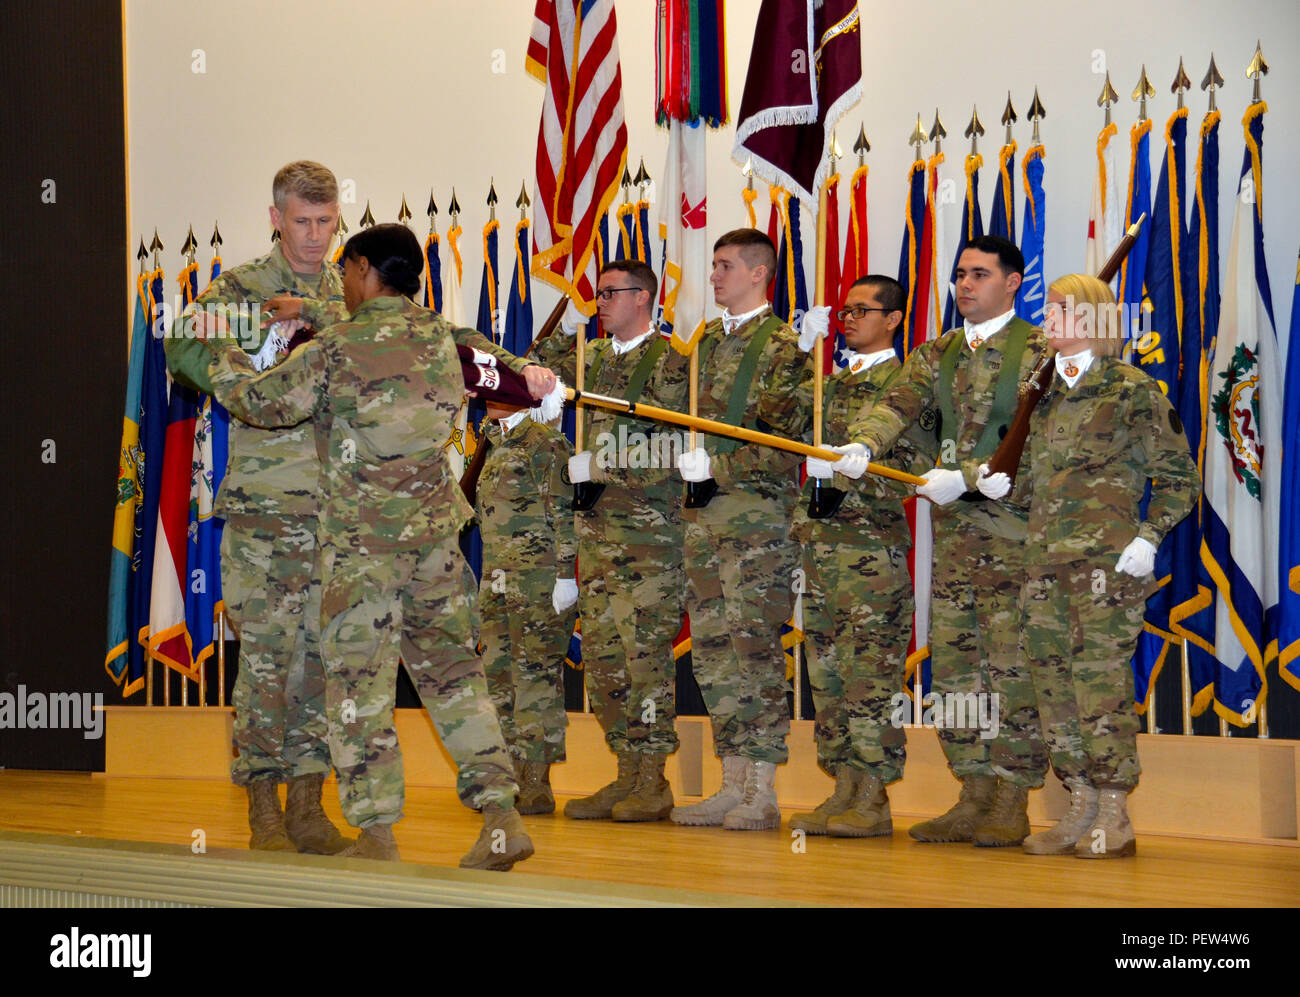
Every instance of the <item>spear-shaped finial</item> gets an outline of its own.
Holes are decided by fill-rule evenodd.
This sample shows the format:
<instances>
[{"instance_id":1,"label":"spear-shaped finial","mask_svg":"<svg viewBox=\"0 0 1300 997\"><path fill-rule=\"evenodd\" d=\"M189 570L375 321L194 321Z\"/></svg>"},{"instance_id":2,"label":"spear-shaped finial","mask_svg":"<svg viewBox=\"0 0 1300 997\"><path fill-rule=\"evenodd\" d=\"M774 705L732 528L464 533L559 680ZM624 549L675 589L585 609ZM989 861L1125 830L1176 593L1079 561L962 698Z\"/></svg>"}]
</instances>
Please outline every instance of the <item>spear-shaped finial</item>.
<instances>
[{"instance_id":1,"label":"spear-shaped finial","mask_svg":"<svg viewBox=\"0 0 1300 997\"><path fill-rule=\"evenodd\" d=\"M1171 87L1171 92L1175 94L1177 98L1177 109L1181 110L1184 106L1184 93L1191 88L1192 82L1187 76L1185 71L1183 58L1180 55L1180 61L1177 73Z\"/></svg>"},{"instance_id":2,"label":"spear-shaped finial","mask_svg":"<svg viewBox=\"0 0 1300 997\"><path fill-rule=\"evenodd\" d=\"M1034 94L1027 115L1033 124L1032 137L1032 142L1036 145L1040 144L1039 127L1039 123L1041 119L1046 117L1046 111L1039 98L1037 87L1035 87Z\"/></svg>"},{"instance_id":3,"label":"spear-shaped finial","mask_svg":"<svg viewBox=\"0 0 1300 997\"><path fill-rule=\"evenodd\" d=\"M920 161L924 158L920 147L928 140L927 133L923 126L920 113L918 112L914 129L908 140L909 144L915 147L915 161Z\"/></svg>"},{"instance_id":4,"label":"spear-shaped finial","mask_svg":"<svg viewBox=\"0 0 1300 997\"><path fill-rule=\"evenodd\" d=\"M1104 107L1104 127L1111 125L1111 105L1119 101L1119 96L1113 87L1107 70L1102 90L1097 100L1098 106Z\"/></svg>"},{"instance_id":5,"label":"spear-shaped finial","mask_svg":"<svg viewBox=\"0 0 1300 997\"><path fill-rule=\"evenodd\" d=\"M165 247L158 235L156 227L149 249L153 254L153 263L154 269L159 269L159 254Z\"/></svg>"},{"instance_id":6,"label":"spear-shaped finial","mask_svg":"<svg viewBox=\"0 0 1300 997\"><path fill-rule=\"evenodd\" d=\"M376 221L371 211L370 203L367 201L366 207L359 223L363 228L375 225Z\"/></svg>"},{"instance_id":7,"label":"spear-shaped finial","mask_svg":"<svg viewBox=\"0 0 1300 997\"><path fill-rule=\"evenodd\" d=\"M530 205L531 201L526 192L526 182L521 182L521 188L519 197L516 201L516 206L520 208L521 214L521 221L527 221L527 209Z\"/></svg>"},{"instance_id":8,"label":"spear-shaped finial","mask_svg":"<svg viewBox=\"0 0 1300 997\"><path fill-rule=\"evenodd\" d=\"M338 232L340 236L340 242L342 242L342 236L349 232L349 228L346 223L346 222L341 213L339 216Z\"/></svg>"},{"instance_id":9,"label":"spear-shaped finial","mask_svg":"<svg viewBox=\"0 0 1300 997\"><path fill-rule=\"evenodd\" d=\"M860 129L858 138L854 141L853 150L858 156L858 161L859 169L866 164L864 158L866 152L870 151L870 145L866 135L864 125L860 123Z\"/></svg>"},{"instance_id":10,"label":"spear-shaped finial","mask_svg":"<svg viewBox=\"0 0 1300 997\"><path fill-rule=\"evenodd\" d=\"M454 186L451 201L449 205L449 214L451 214L453 226L458 225L458 216L461 210L461 207L458 202Z\"/></svg>"},{"instance_id":11,"label":"spear-shaped finial","mask_svg":"<svg viewBox=\"0 0 1300 997\"><path fill-rule=\"evenodd\" d=\"M430 234L436 234L436 217L438 210L431 187L429 200L426 210L426 214L429 219Z\"/></svg>"},{"instance_id":12,"label":"spear-shaped finial","mask_svg":"<svg viewBox=\"0 0 1300 997\"><path fill-rule=\"evenodd\" d=\"M638 187L638 195L640 199L644 199L645 193L645 187L651 182L651 178L645 168L644 159L642 156L639 163L639 168L637 173L633 178L633 183Z\"/></svg>"},{"instance_id":13,"label":"spear-shaped finial","mask_svg":"<svg viewBox=\"0 0 1300 997\"><path fill-rule=\"evenodd\" d=\"M620 186L622 190L623 204L629 203L630 198L630 189L633 182L625 163L625 167L620 182Z\"/></svg>"},{"instance_id":14,"label":"spear-shaped finial","mask_svg":"<svg viewBox=\"0 0 1300 997\"><path fill-rule=\"evenodd\" d=\"M929 140L935 143L935 154L938 155L941 151L941 140L948 134L942 122L939 114L939 110L936 106L934 121L928 136Z\"/></svg>"},{"instance_id":15,"label":"spear-shaped finial","mask_svg":"<svg viewBox=\"0 0 1300 997\"><path fill-rule=\"evenodd\" d=\"M216 254L220 252L220 247L223 243L218 224L214 220L214 229L213 234L210 240L210 245Z\"/></svg>"},{"instance_id":16,"label":"spear-shaped finial","mask_svg":"<svg viewBox=\"0 0 1300 997\"><path fill-rule=\"evenodd\" d=\"M1246 77L1253 80L1252 104L1262 101L1260 87L1262 76L1269 72L1269 67L1263 56L1260 44L1257 39L1257 46L1250 64L1246 70Z\"/></svg>"},{"instance_id":17,"label":"spear-shaped finial","mask_svg":"<svg viewBox=\"0 0 1300 997\"><path fill-rule=\"evenodd\" d=\"M1146 106L1147 99L1155 96L1156 91L1149 81L1145 68L1143 63L1139 80L1130 98L1139 102L1138 123L1144 121L1148 118Z\"/></svg>"},{"instance_id":18,"label":"spear-shaped finial","mask_svg":"<svg viewBox=\"0 0 1300 997\"><path fill-rule=\"evenodd\" d=\"M1011 145L1013 140L1012 137L1012 126L1018 120L1018 116L1013 106L1010 92L1009 90L1005 108L1000 120L1004 125L1006 130L1005 135L1004 145Z\"/></svg>"},{"instance_id":19,"label":"spear-shaped finial","mask_svg":"<svg viewBox=\"0 0 1300 997\"><path fill-rule=\"evenodd\" d=\"M753 177L752 156L750 156L742 169L742 175L746 177L746 190L754 190Z\"/></svg>"},{"instance_id":20,"label":"spear-shaped finial","mask_svg":"<svg viewBox=\"0 0 1300 997\"><path fill-rule=\"evenodd\" d=\"M490 187L486 202L489 208L489 221L496 221L495 206L498 202L498 198L494 184L494 178L490 178Z\"/></svg>"},{"instance_id":21,"label":"spear-shaped finial","mask_svg":"<svg viewBox=\"0 0 1300 997\"><path fill-rule=\"evenodd\" d=\"M192 225L190 225L188 231L186 239L182 247L182 252L186 257L189 264L194 264L197 247L197 241L193 231Z\"/></svg>"},{"instance_id":22,"label":"spear-shaped finial","mask_svg":"<svg viewBox=\"0 0 1300 997\"><path fill-rule=\"evenodd\" d=\"M408 206L403 192L402 201L398 214L398 222L404 224L413 216Z\"/></svg>"},{"instance_id":23,"label":"spear-shaped finial","mask_svg":"<svg viewBox=\"0 0 1300 997\"><path fill-rule=\"evenodd\" d=\"M972 116L970 121L964 132L965 137L971 138L971 145L970 156L978 156L977 139L985 134L985 130L978 116L977 107L973 104Z\"/></svg>"},{"instance_id":24,"label":"spear-shaped finial","mask_svg":"<svg viewBox=\"0 0 1300 997\"><path fill-rule=\"evenodd\" d=\"M832 173L835 172L837 160L843 157L843 151L838 141L836 133L833 129L832 131L831 141L828 148L828 157Z\"/></svg>"},{"instance_id":25,"label":"spear-shaped finial","mask_svg":"<svg viewBox=\"0 0 1300 997\"><path fill-rule=\"evenodd\" d=\"M148 253L143 238L141 237L138 250L137 249L136 257L139 262L141 276L146 273L146 262L148 258Z\"/></svg>"},{"instance_id":26,"label":"spear-shaped finial","mask_svg":"<svg viewBox=\"0 0 1300 997\"><path fill-rule=\"evenodd\" d=\"M1199 87L1204 91L1208 91L1208 112L1217 112L1216 90L1224 84L1225 80L1217 68L1214 57L1212 52L1209 67Z\"/></svg>"}]
</instances>

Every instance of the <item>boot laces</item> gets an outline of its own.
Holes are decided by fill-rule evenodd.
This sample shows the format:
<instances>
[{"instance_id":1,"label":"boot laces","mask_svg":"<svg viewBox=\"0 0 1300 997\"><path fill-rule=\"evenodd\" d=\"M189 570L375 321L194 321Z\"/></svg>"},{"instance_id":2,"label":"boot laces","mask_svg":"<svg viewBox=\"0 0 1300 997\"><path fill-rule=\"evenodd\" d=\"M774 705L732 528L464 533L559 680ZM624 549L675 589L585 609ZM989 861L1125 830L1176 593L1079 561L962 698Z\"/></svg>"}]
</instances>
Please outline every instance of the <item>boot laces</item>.
<instances>
[{"instance_id":1,"label":"boot laces","mask_svg":"<svg viewBox=\"0 0 1300 997\"><path fill-rule=\"evenodd\" d=\"M1098 811L1098 823L1115 824L1119 823L1121 806L1124 797L1118 793L1110 792L1104 792L1100 795Z\"/></svg>"}]
</instances>

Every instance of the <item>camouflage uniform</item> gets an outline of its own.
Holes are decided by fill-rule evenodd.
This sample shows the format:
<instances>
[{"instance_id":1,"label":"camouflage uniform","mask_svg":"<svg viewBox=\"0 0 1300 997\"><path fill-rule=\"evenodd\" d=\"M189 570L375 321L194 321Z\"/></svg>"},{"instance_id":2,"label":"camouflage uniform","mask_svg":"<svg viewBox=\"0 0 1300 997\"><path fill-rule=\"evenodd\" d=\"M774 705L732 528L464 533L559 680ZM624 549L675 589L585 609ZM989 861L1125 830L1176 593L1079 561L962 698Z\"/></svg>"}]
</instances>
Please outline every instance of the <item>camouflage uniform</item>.
<instances>
[{"instance_id":1,"label":"camouflage uniform","mask_svg":"<svg viewBox=\"0 0 1300 997\"><path fill-rule=\"evenodd\" d=\"M672 642L681 628L683 609L681 486L675 470L678 436L657 423L623 416L589 405L584 410L584 446L593 452L591 479L607 486L593 508L574 513L580 576L579 607L583 633L583 664L590 703L612 752L668 756L679 746L675 726L675 664ZM687 393L687 360L653 335L627 352L615 355L610 338L587 343L585 389L624 398L638 369L651 363L638 400L665 408L682 409ZM572 384L577 359L571 344L553 336L537 345L539 358Z\"/></svg>"},{"instance_id":2,"label":"camouflage uniform","mask_svg":"<svg viewBox=\"0 0 1300 997\"><path fill-rule=\"evenodd\" d=\"M1130 661L1154 581L1114 571L1117 557L1136 536L1156 545L1193 507L1200 490L1200 478L1175 411L1151 377L1117 358L1096 357L1071 390L1058 375L1032 416L1028 450L1020 472L1032 492L1027 538L1028 569L1022 597L1023 623L1020 648L1030 670L1053 768L1063 781L1081 779L1096 788L1135 788L1140 770L1136 748L1138 726ZM1141 520L1139 506L1148 477L1153 481L1146 521Z\"/></svg>"},{"instance_id":3,"label":"camouflage uniform","mask_svg":"<svg viewBox=\"0 0 1300 997\"><path fill-rule=\"evenodd\" d=\"M934 535L930 640L933 693L942 695L998 694L1000 726L996 738L984 739L976 726L941 728L938 733L952 772L958 779L999 776L1010 784L1027 789L1042 785L1047 762L1028 668L1018 659L1019 597L1024 574L1029 483L1021 477L1012 492L1001 502L959 500L933 510ZM1007 420L1015 413L1015 386L1027 376L1038 353L1046 349L1042 331L1015 317L972 352L960 327L914 349L899 377L880 400L849 430L853 441L865 444L874 454L886 450L913 421L935 432L941 467L960 469L969 490L975 490L979 465L988 459L1000 438L997 426L988 426L997 393L1005 386L1010 393ZM1025 341L1017 369L1008 371L1006 383L999 379L1013 336ZM948 406L954 425L944 425L943 409ZM948 383L944 370L951 364L952 378Z\"/></svg>"},{"instance_id":4,"label":"camouflage uniform","mask_svg":"<svg viewBox=\"0 0 1300 997\"><path fill-rule=\"evenodd\" d=\"M906 562L911 539L901 502L912 491L908 486L868 473L856 481L840 475L822 485L845 490L845 496L834 516L816 520L807 514L815 479L807 480L802 501L796 508L790 537L801 542L805 588L803 611L810 682L817 710L814 730L820 766L833 776L844 766L872 772L885 785L903 777L906 732L890 723L892 696L903 688L914 596ZM902 366L891 357L853 374L844 369L825 383L823 438L831 442L845 441L853 417L877 398ZM877 463L918 474L928 462L917 454L933 444L910 430ZM799 390L799 403L808 420L804 441L812 441L813 369L810 361Z\"/></svg>"},{"instance_id":5,"label":"camouflage uniform","mask_svg":"<svg viewBox=\"0 0 1300 997\"><path fill-rule=\"evenodd\" d=\"M793 583L800 559L800 545L789 538L790 522L799 493L799 456L772 448L700 433L698 445L708 451L718 491L706 507L682 510L685 524L684 555L694 671L711 717L715 751L721 756L739 756L753 761L781 764L788 758L786 739L790 723L785 660L779 632L793 611ZM721 319L708 323L699 343L699 416L796 437L804 428L795 393L805 362L794 331L765 309L726 335ZM732 421L727 409L749 343L771 322L776 327L760 353L741 413Z\"/></svg>"},{"instance_id":6,"label":"camouflage uniform","mask_svg":"<svg viewBox=\"0 0 1300 997\"><path fill-rule=\"evenodd\" d=\"M476 494L483 548L482 577L478 592L484 671L505 739L516 761L553 763L565 760L565 717L562 664L576 617L576 608L556 615L549 596L557 578L573 578L575 553L570 489L564 472L571 448L562 434L525 416L512 430L492 429L492 446L482 468Z\"/></svg>"},{"instance_id":7,"label":"camouflage uniform","mask_svg":"<svg viewBox=\"0 0 1300 997\"><path fill-rule=\"evenodd\" d=\"M217 358L209 369L218 399L240 417L268 424L294 423L313 416L322 477L319 519L322 651L327 674L326 705L331 756L338 772L343 813L355 827L399 820L404 796L402 765L392 717L399 650L445 746L459 766L458 793L470 805L511 807L517 790L478 656L473 576L458 548L458 532L473 517L443 451L465 389L452 335L479 345L480 336L458 332L439 316L401 297L380 297L362 303L351 320L335 325L257 378L244 354L225 340L208 341Z\"/></svg>"},{"instance_id":8,"label":"camouflage uniform","mask_svg":"<svg viewBox=\"0 0 1300 997\"><path fill-rule=\"evenodd\" d=\"M225 520L221 556L224 605L240 639L239 666L231 698L235 712L232 780L240 786L261 778L283 782L294 776L329 773L330 764L324 712L325 682L319 651L319 590L311 581L316 549L316 485L320 473L311 423L276 429L257 428L236 419L230 425L229 466L213 511ZM219 275L194 303L203 310L220 304L256 307L279 294L305 298L301 317L316 329L345 316L338 270L327 264L317 276L296 275L277 244L269 254ZM201 341L185 337L181 329L163 342L170 370L179 382L211 395L207 368L211 356ZM244 348L255 355L265 345L267 330L251 313L229 323Z\"/></svg>"}]
</instances>

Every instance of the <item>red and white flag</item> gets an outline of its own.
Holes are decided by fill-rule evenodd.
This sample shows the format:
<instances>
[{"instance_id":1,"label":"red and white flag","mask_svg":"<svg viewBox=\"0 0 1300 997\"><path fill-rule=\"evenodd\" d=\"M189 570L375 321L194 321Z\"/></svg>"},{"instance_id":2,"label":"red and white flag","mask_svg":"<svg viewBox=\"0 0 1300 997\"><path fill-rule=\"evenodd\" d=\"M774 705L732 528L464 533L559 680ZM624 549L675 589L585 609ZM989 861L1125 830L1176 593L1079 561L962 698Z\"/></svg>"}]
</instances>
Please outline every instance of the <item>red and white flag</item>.
<instances>
[{"instance_id":1,"label":"red and white flag","mask_svg":"<svg viewBox=\"0 0 1300 997\"><path fill-rule=\"evenodd\" d=\"M538 136L534 205L539 206L533 229L533 274L571 296L585 314L593 314L599 262L596 246L599 223L614 200L626 162L627 141L621 92L621 77L613 0L538 0L526 60L527 71L546 85Z\"/></svg>"}]
</instances>

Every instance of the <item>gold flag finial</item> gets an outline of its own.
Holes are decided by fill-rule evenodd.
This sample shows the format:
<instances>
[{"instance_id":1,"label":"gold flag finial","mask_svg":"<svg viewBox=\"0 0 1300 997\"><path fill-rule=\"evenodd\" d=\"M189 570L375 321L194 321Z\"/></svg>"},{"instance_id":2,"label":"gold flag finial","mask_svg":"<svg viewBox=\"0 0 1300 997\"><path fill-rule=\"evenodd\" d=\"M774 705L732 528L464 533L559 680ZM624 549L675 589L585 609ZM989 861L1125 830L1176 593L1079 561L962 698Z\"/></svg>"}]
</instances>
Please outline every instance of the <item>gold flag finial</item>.
<instances>
[{"instance_id":1,"label":"gold flag finial","mask_svg":"<svg viewBox=\"0 0 1300 997\"><path fill-rule=\"evenodd\" d=\"M453 186L453 191L449 208L449 213L452 217L453 221L453 226L458 224L458 218L461 208L457 200L455 188Z\"/></svg>"},{"instance_id":2,"label":"gold flag finial","mask_svg":"<svg viewBox=\"0 0 1300 997\"><path fill-rule=\"evenodd\" d=\"M964 132L965 137L971 138L971 147L970 156L978 156L977 139L985 134L985 130L978 116L976 105L973 105L972 116Z\"/></svg>"},{"instance_id":3,"label":"gold flag finial","mask_svg":"<svg viewBox=\"0 0 1300 997\"><path fill-rule=\"evenodd\" d=\"M1149 80L1145 68L1145 63L1142 66L1139 80L1131 95L1131 99L1139 102L1138 123L1144 121L1148 118L1146 106L1147 99L1155 96L1156 92Z\"/></svg>"},{"instance_id":4,"label":"gold flag finial","mask_svg":"<svg viewBox=\"0 0 1300 997\"><path fill-rule=\"evenodd\" d=\"M531 201L526 192L526 180L521 183L521 189L519 197L516 201L516 206L520 208L521 214L520 222L527 221L527 209L530 205Z\"/></svg>"},{"instance_id":5,"label":"gold flag finial","mask_svg":"<svg viewBox=\"0 0 1300 997\"><path fill-rule=\"evenodd\" d=\"M495 190L494 181L494 177L490 177L490 188L486 199L486 203L489 208L489 222L496 221L495 206L498 202L498 196Z\"/></svg>"},{"instance_id":6,"label":"gold flag finial","mask_svg":"<svg viewBox=\"0 0 1300 997\"><path fill-rule=\"evenodd\" d=\"M836 160L843 157L843 151L838 141L836 132L832 129L831 141L828 151L829 160L831 164L832 172L834 171Z\"/></svg>"},{"instance_id":7,"label":"gold flag finial","mask_svg":"<svg viewBox=\"0 0 1300 997\"><path fill-rule=\"evenodd\" d=\"M935 154L938 155L941 151L941 140L948 134L941 120L938 107L936 110L933 123L928 136L929 140L935 143Z\"/></svg>"},{"instance_id":8,"label":"gold flag finial","mask_svg":"<svg viewBox=\"0 0 1300 997\"><path fill-rule=\"evenodd\" d=\"M1102 90L1097 100L1097 105L1104 108L1104 127L1111 125L1111 104L1119 101L1119 96L1113 87L1107 70Z\"/></svg>"},{"instance_id":9,"label":"gold flag finial","mask_svg":"<svg viewBox=\"0 0 1300 997\"><path fill-rule=\"evenodd\" d=\"M645 169L643 156L639 163L639 168L637 173L633 178L633 183L637 186L639 198L644 199L645 193L645 186L651 182L651 177Z\"/></svg>"},{"instance_id":10,"label":"gold flag finial","mask_svg":"<svg viewBox=\"0 0 1300 997\"><path fill-rule=\"evenodd\" d=\"M1208 92L1208 112L1217 112L1216 90L1224 84L1225 80L1217 68L1213 53L1212 52L1209 66L1199 88Z\"/></svg>"},{"instance_id":11,"label":"gold flag finial","mask_svg":"<svg viewBox=\"0 0 1300 997\"><path fill-rule=\"evenodd\" d=\"M1040 144L1039 127L1040 120L1046 117L1046 111L1040 100L1037 87L1035 87L1034 94L1027 115L1033 123L1032 140L1034 145Z\"/></svg>"},{"instance_id":12,"label":"gold flag finial","mask_svg":"<svg viewBox=\"0 0 1300 997\"><path fill-rule=\"evenodd\" d=\"M403 192L401 205L397 217L399 223L405 224L412 216Z\"/></svg>"},{"instance_id":13,"label":"gold flag finial","mask_svg":"<svg viewBox=\"0 0 1300 997\"><path fill-rule=\"evenodd\" d=\"M927 133L923 126L920 113L918 111L914 129L908 140L909 145L915 146L915 160L920 161L924 158L920 147L928 140Z\"/></svg>"},{"instance_id":14,"label":"gold flag finial","mask_svg":"<svg viewBox=\"0 0 1300 997\"><path fill-rule=\"evenodd\" d=\"M219 227L218 223L214 221L214 229L213 234L210 240L210 245L217 254L220 250L219 247L223 244L223 240L219 231Z\"/></svg>"},{"instance_id":15,"label":"gold flag finial","mask_svg":"<svg viewBox=\"0 0 1300 997\"><path fill-rule=\"evenodd\" d=\"M142 236L137 250L136 257L139 262L141 276L146 273L146 262L148 258L148 253Z\"/></svg>"},{"instance_id":16,"label":"gold flag finial","mask_svg":"<svg viewBox=\"0 0 1300 997\"><path fill-rule=\"evenodd\" d=\"M367 201L365 210L360 220L361 227L369 227L375 225L376 221L372 213L369 201Z\"/></svg>"},{"instance_id":17,"label":"gold flag finial","mask_svg":"<svg viewBox=\"0 0 1300 997\"><path fill-rule=\"evenodd\" d=\"M1246 71L1246 77L1253 80L1252 104L1262 101L1260 86L1262 76L1269 72L1269 67L1263 56L1259 40L1253 57Z\"/></svg>"},{"instance_id":18,"label":"gold flag finial","mask_svg":"<svg viewBox=\"0 0 1300 997\"><path fill-rule=\"evenodd\" d=\"M859 135L853 146L853 150L858 156L858 162L859 168L865 165L865 153L870 151L870 145L866 135L864 125L860 123L860 130Z\"/></svg>"},{"instance_id":19,"label":"gold flag finial","mask_svg":"<svg viewBox=\"0 0 1300 997\"><path fill-rule=\"evenodd\" d=\"M1008 145L1012 144L1012 126L1019 119L1013 105L1010 91L1008 91L1007 99L1005 108L1000 120L1005 125L1005 139L1004 144Z\"/></svg>"},{"instance_id":20,"label":"gold flag finial","mask_svg":"<svg viewBox=\"0 0 1300 997\"><path fill-rule=\"evenodd\" d=\"M632 179L629 171L625 163L625 167L620 182L620 186L622 190L623 204L629 203L630 198L630 189L632 185Z\"/></svg>"},{"instance_id":21,"label":"gold flag finial","mask_svg":"<svg viewBox=\"0 0 1300 997\"><path fill-rule=\"evenodd\" d=\"M182 253L186 255L189 264L194 264L197 247L197 241L193 231L192 225L189 225L186 239L182 247Z\"/></svg>"},{"instance_id":22,"label":"gold flag finial","mask_svg":"<svg viewBox=\"0 0 1300 997\"><path fill-rule=\"evenodd\" d=\"M754 190L753 181L754 173L752 163L752 156L750 156L742 168L742 175L746 177L746 190Z\"/></svg>"},{"instance_id":23,"label":"gold flag finial","mask_svg":"<svg viewBox=\"0 0 1300 997\"><path fill-rule=\"evenodd\" d=\"M1177 109L1182 109L1184 106L1184 93L1191 88L1192 82L1186 75L1183 58L1180 55L1180 60L1178 70L1174 80L1171 86L1171 92L1175 94L1177 98Z\"/></svg>"},{"instance_id":24,"label":"gold flag finial","mask_svg":"<svg viewBox=\"0 0 1300 997\"><path fill-rule=\"evenodd\" d=\"M156 227L149 249L153 254L153 263L154 269L158 269L160 265L159 262L159 254L165 247L163 243L160 239Z\"/></svg>"},{"instance_id":25,"label":"gold flag finial","mask_svg":"<svg viewBox=\"0 0 1300 997\"><path fill-rule=\"evenodd\" d=\"M435 221L438 210L431 187L430 195L426 209L426 214L429 219L430 234L436 234L436 226Z\"/></svg>"}]
</instances>

